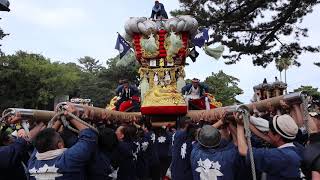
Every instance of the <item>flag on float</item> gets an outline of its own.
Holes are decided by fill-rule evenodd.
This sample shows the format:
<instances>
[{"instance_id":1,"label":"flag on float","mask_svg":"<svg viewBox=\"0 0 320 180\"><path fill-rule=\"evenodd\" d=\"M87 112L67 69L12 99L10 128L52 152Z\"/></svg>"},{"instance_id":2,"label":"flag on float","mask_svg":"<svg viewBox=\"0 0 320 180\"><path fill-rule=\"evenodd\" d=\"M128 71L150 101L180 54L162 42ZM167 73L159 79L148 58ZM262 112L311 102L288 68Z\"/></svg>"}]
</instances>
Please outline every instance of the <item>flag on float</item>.
<instances>
[{"instance_id":1,"label":"flag on float","mask_svg":"<svg viewBox=\"0 0 320 180\"><path fill-rule=\"evenodd\" d=\"M194 36L194 38L192 38L192 41L194 45L200 47L200 48L206 43L204 42L209 40L208 28L203 28L205 29L202 29L199 33Z\"/></svg>"},{"instance_id":2,"label":"flag on float","mask_svg":"<svg viewBox=\"0 0 320 180\"><path fill-rule=\"evenodd\" d=\"M189 56L193 62L195 62L197 57L199 56L199 53L197 52L195 47L189 52Z\"/></svg>"},{"instance_id":3,"label":"flag on float","mask_svg":"<svg viewBox=\"0 0 320 180\"><path fill-rule=\"evenodd\" d=\"M130 46L123 37L119 34L118 35L118 36L116 44L115 49L119 50L120 54L120 59L129 51L131 47Z\"/></svg>"}]
</instances>

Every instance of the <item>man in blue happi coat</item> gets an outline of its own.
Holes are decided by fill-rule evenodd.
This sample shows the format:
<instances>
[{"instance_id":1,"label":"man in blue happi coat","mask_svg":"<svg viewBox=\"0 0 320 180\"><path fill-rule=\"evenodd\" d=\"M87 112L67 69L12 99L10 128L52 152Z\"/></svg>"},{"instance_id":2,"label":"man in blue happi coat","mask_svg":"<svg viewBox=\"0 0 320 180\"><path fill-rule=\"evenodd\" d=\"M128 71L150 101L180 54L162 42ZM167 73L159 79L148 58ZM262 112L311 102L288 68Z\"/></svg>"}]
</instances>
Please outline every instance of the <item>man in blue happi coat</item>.
<instances>
[{"instance_id":1,"label":"man in blue happi coat","mask_svg":"<svg viewBox=\"0 0 320 180\"><path fill-rule=\"evenodd\" d=\"M138 158L137 165L137 177L140 179L152 179L156 180L160 179L160 175L159 168L160 165L159 158L156 145L156 136L153 130L150 118L143 117L140 122L141 126L135 123L136 119L134 119L134 126L140 130L138 132L139 136L137 140L140 146L140 150L137 157Z\"/></svg>"},{"instance_id":2,"label":"man in blue happi coat","mask_svg":"<svg viewBox=\"0 0 320 180\"><path fill-rule=\"evenodd\" d=\"M86 170L86 166L93 155L96 151L97 147L97 133L91 129L74 119L70 119L70 123L76 128L80 131L78 141L71 147L67 149L64 145L64 142L59 133L58 134L54 128L49 128L42 131L37 135L34 142L36 149L33 153L29 161L28 166L28 170L30 175L30 179L47 179L66 180L64 179L73 180L79 180L87 178ZM75 112L74 106L68 105L68 112ZM59 121L56 122L60 123Z\"/></svg>"},{"instance_id":3,"label":"man in blue happi coat","mask_svg":"<svg viewBox=\"0 0 320 180\"><path fill-rule=\"evenodd\" d=\"M1 129L0 150L0 179L3 180L7 179L14 180L22 180L27 179L24 168L24 165L27 161L29 157L28 152L28 151L32 145L31 141L40 131L44 126L43 122L38 124L34 128L30 130L28 136L24 137L18 137L18 138L14 140L15 139L10 140L10 136L6 133L6 127L3 128L5 129Z\"/></svg>"},{"instance_id":4,"label":"man in blue happi coat","mask_svg":"<svg viewBox=\"0 0 320 180\"><path fill-rule=\"evenodd\" d=\"M161 179L160 178L160 173L159 168L160 170L160 164L158 152L156 148L156 136L152 128L151 120L149 118L145 118L142 127L144 132L144 136L143 140L141 144L141 150L144 151L145 149L145 154L147 165L148 176L153 180Z\"/></svg>"},{"instance_id":5,"label":"man in blue happi coat","mask_svg":"<svg viewBox=\"0 0 320 180\"><path fill-rule=\"evenodd\" d=\"M177 132L173 135L172 144L172 153L171 172L171 176L173 180L192 180L192 175L190 159L192 148L192 144L195 139L195 134L196 128L192 123L190 119L185 118L181 120L180 125L180 129L176 131Z\"/></svg>"},{"instance_id":6,"label":"man in blue happi coat","mask_svg":"<svg viewBox=\"0 0 320 180\"><path fill-rule=\"evenodd\" d=\"M150 18L155 19L168 19L168 16L163 4L161 3L157 0L156 0L154 5L152 9L152 13Z\"/></svg>"},{"instance_id":7,"label":"man in blue happi coat","mask_svg":"<svg viewBox=\"0 0 320 180\"><path fill-rule=\"evenodd\" d=\"M167 127L161 127L163 128L159 128L157 133L156 140L156 148L159 156L160 166L160 177L164 177L170 165L171 159L171 153L170 149L172 142L172 133L167 130Z\"/></svg>"},{"instance_id":8,"label":"man in blue happi coat","mask_svg":"<svg viewBox=\"0 0 320 180\"><path fill-rule=\"evenodd\" d=\"M115 150L112 154L112 161L114 165L115 168L118 169L117 173L117 179L120 180L136 180L137 178L137 165L138 155L140 151L140 144L136 141L136 137L137 131L136 127L132 125L123 125L118 127L115 133L119 142Z\"/></svg>"},{"instance_id":9,"label":"man in blue happi coat","mask_svg":"<svg viewBox=\"0 0 320 180\"><path fill-rule=\"evenodd\" d=\"M122 85L119 85L116 89L116 94L118 97L116 104L115 102L116 110L119 110L121 104L126 101L131 100L133 100L132 101L134 108L137 108L138 104L139 103L135 101L137 100L132 99L133 96L138 96L139 92L139 90L135 86L128 84L130 83L126 80L123 80L122 83ZM136 109L135 110L136 112Z\"/></svg>"},{"instance_id":10,"label":"man in blue happi coat","mask_svg":"<svg viewBox=\"0 0 320 180\"><path fill-rule=\"evenodd\" d=\"M222 120L221 120L213 125L205 125L198 131L197 142L193 145L193 149L191 155L191 161L193 177L193 180L209 180L213 179L222 180L231 180L236 179L237 173L241 167L241 161L242 159L238 152L237 148L232 140L231 142L230 134L231 135L227 127ZM216 128L223 127L220 131Z\"/></svg>"},{"instance_id":11,"label":"man in blue happi coat","mask_svg":"<svg viewBox=\"0 0 320 180\"><path fill-rule=\"evenodd\" d=\"M300 179L301 174L300 170L301 160L301 149L293 143L298 131L298 127L294 120L293 120L291 116L284 114L286 115L276 115L269 123L269 129L268 135L272 144L277 148L253 148L253 153L255 166L257 171L263 172L267 172L267 180L287 180ZM238 125L237 132L239 153L246 158L247 164L250 164L249 154L248 150L248 146L245 139L244 133L244 129L241 120L238 115Z\"/></svg>"},{"instance_id":12,"label":"man in blue happi coat","mask_svg":"<svg viewBox=\"0 0 320 180\"><path fill-rule=\"evenodd\" d=\"M114 177L115 169L113 168L112 161L112 154L115 150L118 144L118 141L116 136L114 130L107 128L103 127L105 128L99 128L98 142L98 146L97 150L94 154L89 163L87 167L88 177L89 180L112 180L115 176Z\"/></svg>"}]
</instances>

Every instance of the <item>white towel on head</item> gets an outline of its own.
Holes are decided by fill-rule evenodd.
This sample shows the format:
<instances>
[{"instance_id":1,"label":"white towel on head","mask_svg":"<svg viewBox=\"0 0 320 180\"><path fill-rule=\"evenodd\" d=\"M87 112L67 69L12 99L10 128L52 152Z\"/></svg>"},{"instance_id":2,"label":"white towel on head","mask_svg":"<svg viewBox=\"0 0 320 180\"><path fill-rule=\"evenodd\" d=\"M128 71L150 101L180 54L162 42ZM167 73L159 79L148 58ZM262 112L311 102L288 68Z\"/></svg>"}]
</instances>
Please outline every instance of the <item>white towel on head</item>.
<instances>
[{"instance_id":1,"label":"white towel on head","mask_svg":"<svg viewBox=\"0 0 320 180\"><path fill-rule=\"evenodd\" d=\"M250 123L254 125L258 130L264 132L268 132L269 130L269 121L265 119L258 117L251 116L250 119Z\"/></svg>"}]
</instances>

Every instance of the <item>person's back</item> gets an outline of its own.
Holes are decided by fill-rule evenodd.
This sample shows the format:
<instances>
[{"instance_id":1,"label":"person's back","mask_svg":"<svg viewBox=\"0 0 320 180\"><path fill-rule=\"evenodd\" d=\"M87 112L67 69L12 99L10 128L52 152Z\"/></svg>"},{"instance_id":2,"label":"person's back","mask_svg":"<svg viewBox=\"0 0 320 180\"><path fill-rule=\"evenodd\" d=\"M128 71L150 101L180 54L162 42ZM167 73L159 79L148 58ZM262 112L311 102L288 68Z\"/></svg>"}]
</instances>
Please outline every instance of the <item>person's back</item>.
<instances>
[{"instance_id":1,"label":"person's back","mask_svg":"<svg viewBox=\"0 0 320 180\"><path fill-rule=\"evenodd\" d=\"M88 177L89 180L105 180L112 179L113 168L112 165L111 159L112 153L118 145L118 141L114 131L113 129L102 127L104 128L99 128L98 143L98 147L86 168L87 169Z\"/></svg>"},{"instance_id":2,"label":"person's back","mask_svg":"<svg viewBox=\"0 0 320 180\"><path fill-rule=\"evenodd\" d=\"M127 141L121 141L123 142L119 142L118 146L112 155L112 158L115 163L118 167L119 169L117 173L117 179L122 180L132 180L136 179L136 174L137 152L137 146L138 145L133 142Z\"/></svg>"},{"instance_id":3,"label":"person's back","mask_svg":"<svg viewBox=\"0 0 320 180\"><path fill-rule=\"evenodd\" d=\"M131 125L124 125L118 127L115 133L117 137L119 142L116 148L111 157L112 157L112 162L114 166L115 169L118 169L117 175L117 179L120 180L133 180L137 179L136 169L139 152L140 151L139 144L136 140L136 138L137 130L135 126Z\"/></svg>"},{"instance_id":4,"label":"person's back","mask_svg":"<svg viewBox=\"0 0 320 180\"><path fill-rule=\"evenodd\" d=\"M111 154L109 154L105 153L98 149L97 150L92 158L90 162L86 168L88 173L88 179L91 180L110 180L113 178L110 176L113 172L113 170L111 164Z\"/></svg>"},{"instance_id":5,"label":"person's back","mask_svg":"<svg viewBox=\"0 0 320 180\"><path fill-rule=\"evenodd\" d=\"M301 148L294 145L293 141L296 136L298 131L298 127L294 120L288 115L276 115L273 120L269 122L269 129L268 135L270 139L273 146L278 147L269 149L265 148L253 148L253 154L255 166L257 171L263 172L267 173L267 180L290 180L301 179L301 172L300 168L302 159L301 154ZM248 147L245 141L244 130L243 126L238 119L237 133L239 152L241 155L246 157L247 164L250 164L250 161L248 151Z\"/></svg>"},{"instance_id":6,"label":"person's back","mask_svg":"<svg viewBox=\"0 0 320 180\"><path fill-rule=\"evenodd\" d=\"M174 134L173 138L172 157L171 171L171 175L173 180L178 180L182 179L187 180L192 179L192 173L191 168L190 157L192 149L192 140L188 139L188 135L186 131L187 130L179 130Z\"/></svg>"},{"instance_id":7,"label":"person's back","mask_svg":"<svg viewBox=\"0 0 320 180\"><path fill-rule=\"evenodd\" d=\"M69 149L63 148L58 148L45 151L41 148L37 144L43 144L44 149L46 149L44 140L46 140L45 136L49 136L54 135L54 129L47 129L42 132L40 132L38 136L40 136L38 142L36 137L36 146L37 150L35 150L30 159L28 164L28 168L30 175L30 179L39 179L43 178L60 179L73 179L77 180L86 179L86 174L85 167L95 151L96 151L97 135L93 130L87 128L80 131L79 138L76 144ZM41 136L45 138L40 138ZM46 143L50 143L50 141Z\"/></svg>"},{"instance_id":8,"label":"person's back","mask_svg":"<svg viewBox=\"0 0 320 180\"><path fill-rule=\"evenodd\" d=\"M311 133L309 139L309 143L305 148L303 154L303 171L306 177L310 179L315 172L320 172L320 133Z\"/></svg>"},{"instance_id":9,"label":"person's back","mask_svg":"<svg viewBox=\"0 0 320 180\"><path fill-rule=\"evenodd\" d=\"M239 153L236 147L230 137L230 131L226 128L220 129L220 132L217 128L224 124L219 121L213 125L204 125L198 132L197 139L197 143L193 144L193 149L191 155L191 161L193 177L194 180L207 180L211 179L224 180L231 180L236 179L237 171L241 170L241 165L242 158Z\"/></svg>"},{"instance_id":10,"label":"person's back","mask_svg":"<svg viewBox=\"0 0 320 180\"><path fill-rule=\"evenodd\" d=\"M193 149L191 155L191 163L193 175L194 180L218 178L216 179L221 180L232 180L235 178L235 174L238 169L239 163L241 159L236 147L232 142L224 141L220 143L219 147L215 148L208 148L204 147L198 143L194 144Z\"/></svg>"},{"instance_id":11,"label":"person's back","mask_svg":"<svg viewBox=\"0 0 320 180\"><path fill-rule=\"evenodd\" d=\"M170 165L171 159L171 153L169 154L170 149L172 142L172 134L168 132L166 132L166 130L162 128L156 139L156 149L158 153L159 157L160 165L160 176L163 177L164 177Z\"/></svg>"},{"instance_id":12,"label":"person's back","mask_svg":"<svg viewBox=\"0 0 320 180\"><path fill-rule=\"evenodd\" d=\"M145 139L148 144L149 144L146 150L147 166L148 166L147 168L149 172L149 177L151 177L153 179L159 179L160 175L159 169L160 163L158 153L156 147L156 136L154 132L152 131L150 131L145 133ZM143 142L142 145L142 150L143 148Z\"/></svg>"},{"instance_id":13,"label":"person's back","mask_svg":"<svg viewBox=\"0 0 320 180\"><path fill-rule=\"evenodd\" d=\"M297 154L297 148L291 144L286 147L274 148L268 149L262 148L254 149L254 158L257 171L258 170L267 173L267 179L277 180L284 179L300 179L300 172L301 158L302 157ZM247 163L249 163L249 159L247 157Z\"/></svg>"},{"instance_id":14,"label":"person's back","mask_svg":"<svg viewBox=\"0 0 320 180\"><path fill-rule=\"evenodd\" d=\"M12 142L13 139L10 137L8 133L5 133L7 127L1 128L0 141L0 175L0 179L7 180L5 179L16 180L22 180L27 179L25 165L29 158L28 152L32 147L30 142L44 126L44 123L40 123L30 130L27 137L23 136L19 137ZM16 122L11 123L16 123L22 119L19 117L15 117Z\"/></svg>"},{"instance_id":15,"label":"person's back","mask_svg":"<svg viewBox=\"0 0 320 180\"><path fill-rule=\"evenodd\" d=\"M28 148L28 142L21 138L19 138L15 140L15 142L9 145L0 147L0 179L3 180L7 179L18 180L22 180L26 179L26 175L22 164L24 162L24 158L28 156L27 152Z\"/></svg>"}]
</instances>

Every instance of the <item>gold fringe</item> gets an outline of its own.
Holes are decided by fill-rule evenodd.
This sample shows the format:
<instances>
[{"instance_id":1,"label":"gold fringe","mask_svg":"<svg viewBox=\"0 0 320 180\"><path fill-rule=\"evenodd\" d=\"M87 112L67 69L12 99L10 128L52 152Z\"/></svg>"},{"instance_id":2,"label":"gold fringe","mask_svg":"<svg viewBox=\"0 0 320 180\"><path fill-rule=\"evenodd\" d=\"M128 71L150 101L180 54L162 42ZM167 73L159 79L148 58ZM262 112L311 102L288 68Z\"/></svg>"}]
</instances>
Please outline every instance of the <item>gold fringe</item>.
<instances>
[{"instance_id":1,"label":"gold fringe","mask_svg":"<svg viewBox=\"0 0 320 180\"><path fill-rule=\"evenodd\" d=\"M175 75L175 69L174 69L170 71L171 81L171 83L175 83L177 78Z\"/></svg>"}]
</instances>

